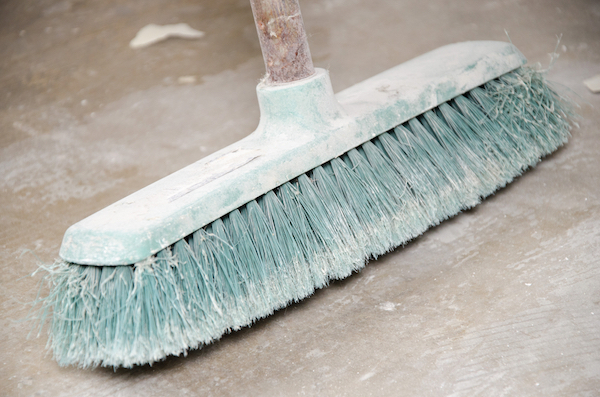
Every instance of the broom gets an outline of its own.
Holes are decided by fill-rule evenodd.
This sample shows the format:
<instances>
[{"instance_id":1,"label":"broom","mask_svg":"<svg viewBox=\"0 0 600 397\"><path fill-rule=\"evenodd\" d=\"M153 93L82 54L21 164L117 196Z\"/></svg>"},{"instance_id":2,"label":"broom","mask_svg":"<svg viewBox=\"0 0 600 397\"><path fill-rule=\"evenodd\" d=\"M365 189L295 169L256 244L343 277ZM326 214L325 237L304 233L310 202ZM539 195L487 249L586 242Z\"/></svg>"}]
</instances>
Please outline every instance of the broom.
<instances>
[{"instance_id":1,"label":"broom","mask_svg":"<svg viewBox=\"0 0 600 397\"><path fill-rule=\"evenodd\" d=\"M512 44L496 42L468 42L446 46L395 67L334 95L327 71L313 68L297 0L250 0L268 73L257 87L261 116L257 130L246 138L199 161L90 216L67 230L60 251L60 259L47 269L51 291L42 301L41 320L51 316L48 343L59 365L130 367L154 362L198 348L304 298L334 279L341 279L362 268L367 260L399 247L439 222L475 205L566 142L569 136L571 111L568 103L549 88L541 73L523 66L527 61Z\"/></svg>"}]
</instances>

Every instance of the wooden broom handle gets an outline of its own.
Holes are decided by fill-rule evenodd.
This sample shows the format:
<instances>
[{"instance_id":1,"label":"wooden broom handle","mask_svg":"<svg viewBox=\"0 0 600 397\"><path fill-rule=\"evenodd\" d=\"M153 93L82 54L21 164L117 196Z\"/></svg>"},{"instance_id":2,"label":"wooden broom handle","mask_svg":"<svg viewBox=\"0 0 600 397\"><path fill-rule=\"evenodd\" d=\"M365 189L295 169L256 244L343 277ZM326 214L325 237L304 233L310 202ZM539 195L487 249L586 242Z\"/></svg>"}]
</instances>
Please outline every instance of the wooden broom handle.
<instances>
[{"instance_id":1,"label":"wooden broom handle","mask_svg":"<svg viewBox=\"0 0 600 397\"><path fill-rule=\"evenodd\" d=\"M250 0L257 29L266 69L266 83L272 85L296 81L310 76L315 73L309 49L298 0Z\"/></svg>"}]
</instances>

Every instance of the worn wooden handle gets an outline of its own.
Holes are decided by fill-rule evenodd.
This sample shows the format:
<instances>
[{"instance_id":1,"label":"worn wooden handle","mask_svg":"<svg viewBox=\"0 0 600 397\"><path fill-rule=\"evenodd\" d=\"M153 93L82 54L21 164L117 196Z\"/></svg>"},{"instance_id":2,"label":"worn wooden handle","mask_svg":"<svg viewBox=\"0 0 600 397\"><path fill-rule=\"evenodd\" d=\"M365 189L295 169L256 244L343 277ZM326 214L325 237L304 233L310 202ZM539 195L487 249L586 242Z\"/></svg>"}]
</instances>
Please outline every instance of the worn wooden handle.
<instances>
[{"instance_id":1,"label":"worn wooden handle","mask_svg":"<svg viewBox=\"0 0 600 397\"><path fill-rule=\"evenodd\" d=\"M267 84L280 84L299 80L310 76L315 73L309 49L298 0L250 0L257 29L267 73L266 80Z\"/></svg>"}]
</instances>

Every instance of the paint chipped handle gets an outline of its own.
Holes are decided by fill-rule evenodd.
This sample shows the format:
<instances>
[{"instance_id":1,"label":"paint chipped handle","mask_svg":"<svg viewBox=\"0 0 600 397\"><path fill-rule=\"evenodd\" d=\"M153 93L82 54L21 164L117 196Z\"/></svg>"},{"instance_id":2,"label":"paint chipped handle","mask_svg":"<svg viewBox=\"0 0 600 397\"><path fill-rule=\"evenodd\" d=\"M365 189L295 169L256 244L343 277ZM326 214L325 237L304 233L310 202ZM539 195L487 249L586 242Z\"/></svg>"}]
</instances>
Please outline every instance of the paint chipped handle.
<instances>
[{"instance_id":1,"label":"paint chipped handle","mask_svg":"<svg viewBox=\"0 0 600 397\"><path fill-rule=\"evenodd\" d=\"M303 79L316 74L312 61L298 1L299 0L250 0L256 25L267 73L265 81L268 85L282 84Z\"/></svg>"}]
</instances>

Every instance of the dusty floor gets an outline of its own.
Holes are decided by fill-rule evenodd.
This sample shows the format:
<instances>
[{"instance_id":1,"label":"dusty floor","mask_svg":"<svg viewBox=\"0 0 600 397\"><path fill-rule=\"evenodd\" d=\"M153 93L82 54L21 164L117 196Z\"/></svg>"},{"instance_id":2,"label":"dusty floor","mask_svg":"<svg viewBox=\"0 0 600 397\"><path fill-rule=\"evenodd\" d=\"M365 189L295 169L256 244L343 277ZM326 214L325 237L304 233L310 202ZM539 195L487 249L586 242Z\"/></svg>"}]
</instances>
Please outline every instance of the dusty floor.
<instances>
[{"instance_id":1,"label":"dusty floor","mask_svg":"<svg viewBox=\"0 0 600 397\"><path fill-rule=\"evenodd\" d=\"M34 300L37 281L26 276L57 256L63 233L69 225L136 190L250 133L259 121L254 87L264 70L247 0L58 1L6 0L0 3L0 268L0 396L157 396L178 395L461 396L490 395L599 396L600 386L600 96L587 91L581 81L600 72L600 2L596 0L464 0L459 2L402 0L306 0L301 3L315 65L329 69L336 91L420 54L450 42L483 39L506 40L505 31L531 62L546 65L561 33L560 58L548 75L562 91L578 98L582 117L570 143L475 209L459 215L406 246L371 263L364 271L316 293L313 297L184 358L171 358L154 366L125 370L59 368L44 349L46 337L25 339L32 324L20 321L28 312L22 303ZM207 34L198 41L170 40L139 51L128 48L128 43L143 25L185 22ZM196 75L196 84L178 84L179 76Z\"/></svg>"}]
</instances>

